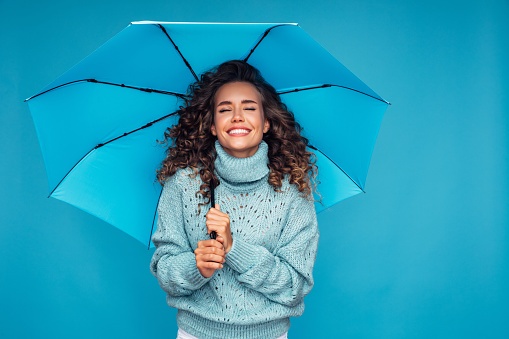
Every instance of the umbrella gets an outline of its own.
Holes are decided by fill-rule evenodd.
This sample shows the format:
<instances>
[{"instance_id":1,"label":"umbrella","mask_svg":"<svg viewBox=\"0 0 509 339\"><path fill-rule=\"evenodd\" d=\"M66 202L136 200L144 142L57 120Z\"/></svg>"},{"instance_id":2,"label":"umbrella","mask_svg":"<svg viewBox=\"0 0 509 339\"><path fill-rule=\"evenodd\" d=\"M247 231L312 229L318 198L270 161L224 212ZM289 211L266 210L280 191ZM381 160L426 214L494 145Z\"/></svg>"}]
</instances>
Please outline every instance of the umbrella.
<instances>
[{"instance_id":1,"label":"umbrella","mask_svg":"<svg viewBox=\"0 0 509 339\"><path fill-rule=\"evenodd\" d=\"M296 24L178 23L143 21L132 23L94 52L36 94L27 99L40 143L49 184L50 196L73 205L102 219L151 247L151 236L157 220L157 208L161 187L155 180L155 171L165 157L164 148L155 141L161 139L166 128L176 123L178 118L175 114L189 85L198 79L199 75L224 61L236 59L244 60L260 70L265 79L276 89L303 129L302 134L310 140L310 146L317 157L319 188L323 205L316 203L317 213L344 199L364 191L364 185L374 145L387 103L308 35Z\"/></svg>"}]
</instances>

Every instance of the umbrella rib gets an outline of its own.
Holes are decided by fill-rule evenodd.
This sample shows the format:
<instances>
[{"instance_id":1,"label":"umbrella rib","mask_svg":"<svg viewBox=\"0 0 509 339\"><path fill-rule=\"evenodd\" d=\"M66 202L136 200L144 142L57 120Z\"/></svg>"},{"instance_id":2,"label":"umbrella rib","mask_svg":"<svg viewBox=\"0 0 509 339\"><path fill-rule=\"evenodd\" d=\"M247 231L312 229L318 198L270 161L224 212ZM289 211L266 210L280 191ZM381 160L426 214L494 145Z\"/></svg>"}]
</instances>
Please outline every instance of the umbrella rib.
<instances>
[{"instance_id":1,"label":"umbrella rib","mask_svg":"<svg viewBox=\"0 0 509 339\"><path fill-rule=\"evenodd\" d=\"M268 34L272 29L281 26L286 26L285 24L281 24L269 28L265 31L263 35L256 44L250 51L248 55L245 57L243 61L246 62L248 62L247 61L251 55L261 42Z\"/></svg>"},{"instance_id":2,"label":"umbrella rib","mask_svg":"<svg viewBox=\"0 0 509 339\"><path fill-rule=\"evenodd\" d=\"M161 29L171 42L189 69L196 80L197 81L199 81L199 79L192 68L188 62L184 57L177 46L171 38L164 27L160 24L157 24L157 26Z\"/></svg>"},{"instance_id":3,"label":"umbrella rib","mask_svg":"<svg viewBox=\"0 0 509 339\"><path fill-rule=\"evenodd\" d=\"M155 220L157 213L157 207L159 204L160 199L162 194L162 189L159 195L158 202L156 205L156 207L153 219L150 235L148 243L148 248L146 249L150 250L150 246L151 238L153 233Z\"/></svg>"},{"instance_id":4,"label":"umbrella rib","mask_svg":"<svg viewBox=\"0 0 509 339\"><path fill-rule=\"evenodd\" d=\"M171 116L178 114L178 111L177 111L150 122L143 126L121 135L106 142L98 144L83 156L66 174L55 187L51 192L48 197L50 197L59 186L72 171L83 159L93 151L103 146L121 138L148 127L149 127L154 124Z\"/></svg>"},{"instance_id":5,"label":"umbrella rib","mask_svg":"<svg viewBox=\"0 0 509 339\"><path fill-rule=\"evenodd\" d=\"M285 91L278 92L279 95L298 92L301 91L315 89L331 87L336 87L343 88L354 91L385 103L390 105L390 103L382 99L373 96L358 90L349 87L338 85L326 84L322 84L324 85L317 86L313 86L305 88L301 88Z\"/></svg>"},{"instance_id":6,"label":"umbrella rib","mask_svg":"<svg viewBox=\"0 0 509 339\"><path fill-rule=\"evenodd\" d=\"M77 80L65 83L55 87L49 89L24 100L25 102L31 99L48 92L70 84L81 82L87 82L103 84L121 87L133 89L142 91L150 93L152 92L169 95L173 95L185 99L187 96L183 94L155 89L136 87L123 84L119 84L102 81L94 79L80 79L82 80Z\"/></svg>"},{"instance_id":7,"label":"umbrella rib","mask_svg":"<svg viewBox=\"0 0 509 339\"><path fill-rule=\"evenodd\" d=\"M366 193L349 175L337 164L329 157L324 153L320 150L313 146L308 144L307 146L312 149L319 152L335 165L337 167L356 185L363 193Z\"/></svg>"}]
</instances>

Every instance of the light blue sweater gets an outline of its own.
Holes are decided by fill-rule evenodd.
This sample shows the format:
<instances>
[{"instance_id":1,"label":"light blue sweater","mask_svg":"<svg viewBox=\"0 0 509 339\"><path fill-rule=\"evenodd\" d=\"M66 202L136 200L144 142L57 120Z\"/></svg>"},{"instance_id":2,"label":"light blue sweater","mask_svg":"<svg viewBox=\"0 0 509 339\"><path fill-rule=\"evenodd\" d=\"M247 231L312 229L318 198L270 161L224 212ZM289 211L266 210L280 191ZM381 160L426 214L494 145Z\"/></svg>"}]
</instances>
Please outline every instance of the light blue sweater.
<instances>
[{"instance_id":1,"label":"light blue sweater","mask_svg":"<svg viewBox=\"0 0 509 339\"><path fill-rule=\"evenodd\" d=\"M254 156L246 158L237 158L226 153L217 140L215 144L217 154L215 170L221 183L215 190L216 201L220 206L221 211L229 215L233 241L230 251L226 254L224 266L208 278L203 277L196 266L194 251L199 241L208 239L205 215L210 206L202 206L201 214L197 216L198 204L203 201L202 195L195 196L201 183L199 174L194 180L187 175L193 170L178 170L164 185L158 208L158 225L152 239L156 247L150 267L167 296L168 305L178 309L176 324L185 331L199 338L225 338L266 339L275 338L287 332L290 326L289 317L300 317L304 311L303 299L313 287L312 271L316 257L319 233L313 199L301 197L296 185L289 185L288 175L283 179L282 193L275 192L268 182L268 146L263 140Z\"/></svg>"}]
</instances>

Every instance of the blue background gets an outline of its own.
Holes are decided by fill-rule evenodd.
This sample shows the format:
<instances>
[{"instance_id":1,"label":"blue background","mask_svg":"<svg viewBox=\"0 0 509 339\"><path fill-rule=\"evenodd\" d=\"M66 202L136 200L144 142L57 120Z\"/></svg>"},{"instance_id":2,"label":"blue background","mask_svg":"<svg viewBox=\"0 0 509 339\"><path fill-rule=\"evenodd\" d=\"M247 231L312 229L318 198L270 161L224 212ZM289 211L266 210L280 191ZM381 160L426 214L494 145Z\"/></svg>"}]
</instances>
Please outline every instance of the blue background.
<instances>
[{"instance_id":1,"label":"blue background","mask_svg":"<svg viewBox=\"0 0 509 339\"><path fill-rule=\"evenodd\" d=\"M508 1L355 1L133 1L91 0L83 2L0 1L0 251L0 337L4 338L177 337L176 311L166 305L165 295L148 269L152 251L104 222L60 201L45 198L49 191L42 157L28 105L22 101L43 88L133 21L296 22L377 93L392 103L385 115L375 147L366 184L366 194L357 195L319 214L321 235L315 270L315 286L305 300L306 310L301 318L293 318L288 338L509 338L509 219L508 206L509 84Z\"/></svg>"}]
</instances>

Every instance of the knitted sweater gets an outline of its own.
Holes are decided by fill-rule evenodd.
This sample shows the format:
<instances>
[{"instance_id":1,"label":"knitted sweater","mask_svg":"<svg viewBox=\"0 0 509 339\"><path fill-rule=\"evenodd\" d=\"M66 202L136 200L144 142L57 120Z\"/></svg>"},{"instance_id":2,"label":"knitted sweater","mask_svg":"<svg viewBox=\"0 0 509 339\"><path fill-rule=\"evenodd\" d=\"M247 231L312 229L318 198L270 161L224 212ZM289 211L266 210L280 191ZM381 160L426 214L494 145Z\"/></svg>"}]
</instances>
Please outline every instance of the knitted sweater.
<instances>
[{"instance_id":1,"label":"knitted sweater","mask_svg":"<svg viewBox=\"0 0 509 339\"><path fill-rule=\"evenodd\" d=\"M199 203L204 201L201 195L195 196L201 183L199 174L194 180L188 175L194 171L180 169L165 182L158 208L158 224L152 240L156 247L150 266L152 274L157 278L161 287L167 294L167 304L177 309L177 325L185 331L199 338L229 338L262 339L275 338L287 332L290 326L289 317L300 317L304 311L303 299L310 291L314 283L312 273L317 251L319 233L313 199L303 198L295 185L289 184L287 175L283 179L282 193L276 192L268 182L268 146L263 140L254 156L246 158L237 158L228 154L216 140L215 172L221 183L215 190L216 200L222 212L229 214L233 242L222 269L217 269L210 278L203 277L197 268L194 251L199 241L208 239L205 215L210 206L202 205L201 213L197 215Z\"/></svg>"}]
</instances>

